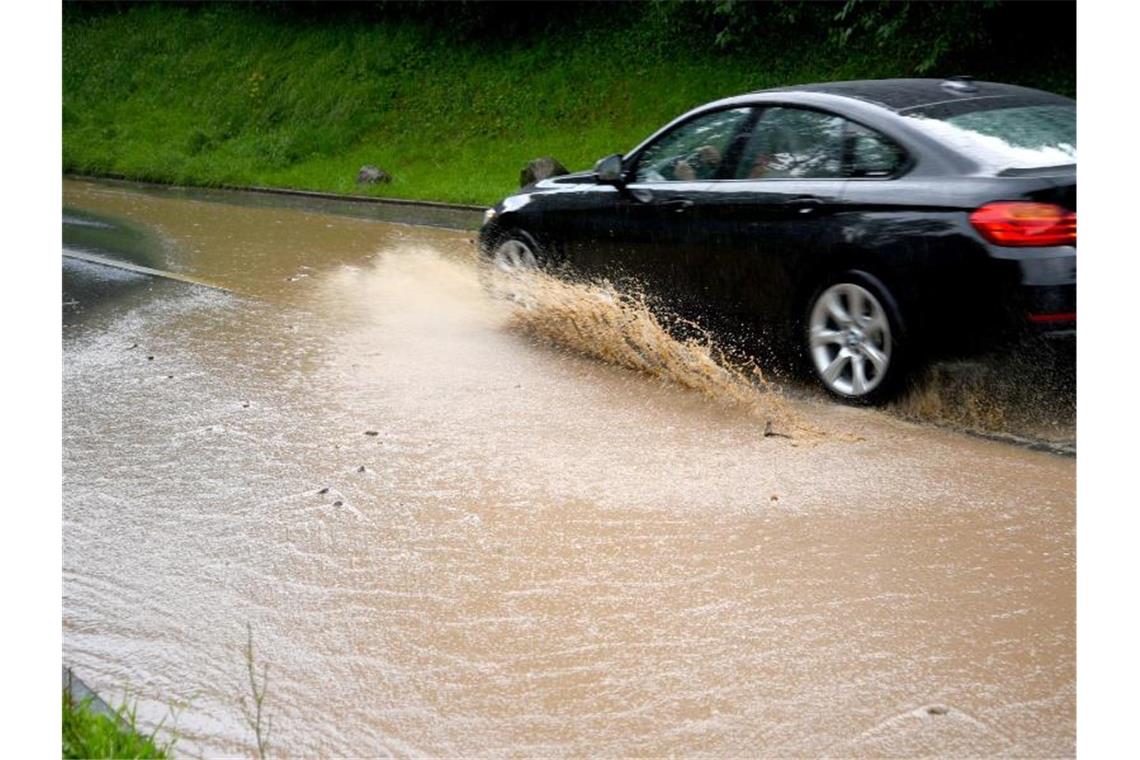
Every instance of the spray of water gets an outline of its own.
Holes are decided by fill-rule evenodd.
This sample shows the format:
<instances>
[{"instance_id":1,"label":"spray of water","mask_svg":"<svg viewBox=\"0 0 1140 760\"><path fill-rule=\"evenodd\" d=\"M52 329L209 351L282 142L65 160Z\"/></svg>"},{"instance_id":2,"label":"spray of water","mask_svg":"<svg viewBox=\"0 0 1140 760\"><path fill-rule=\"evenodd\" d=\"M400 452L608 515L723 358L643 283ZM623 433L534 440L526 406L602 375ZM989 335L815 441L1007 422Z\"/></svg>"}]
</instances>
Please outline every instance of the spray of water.
<instances>
[{"instance_id":1,"label":"spray of water","mask_svg":"<svg viewBox=\"0 0 1140 760\"><path fill-rule=\"evenodd\" d=\"M1038 340L1022 342L960 361L944 361L928 367L916 379L910 390L889 406L889 410L903 418L991 435L1010 436L1052 446L1064 451L1074 450L1076 437L1076 377L1075 346L1072 342Z\"/></svg>"},{"instance_id":2,"label":"spray of water","mask_svg":"<svg viewBox=\"0 0 1140 760\"><path fill-rule=\"evenodd\" d=\"M700 337L676 338L649 305L644 293L620 291L607 282L594 283L569 281L534 270L504 272L487 265L482 275L491 292L511 304L511 325L541 340L694 390L721 403L743 408L764 424L764 434L799 438L814 431L796 414L754 360L732 361L707 334L694 330Z\"/></svg>"}]
</instances>

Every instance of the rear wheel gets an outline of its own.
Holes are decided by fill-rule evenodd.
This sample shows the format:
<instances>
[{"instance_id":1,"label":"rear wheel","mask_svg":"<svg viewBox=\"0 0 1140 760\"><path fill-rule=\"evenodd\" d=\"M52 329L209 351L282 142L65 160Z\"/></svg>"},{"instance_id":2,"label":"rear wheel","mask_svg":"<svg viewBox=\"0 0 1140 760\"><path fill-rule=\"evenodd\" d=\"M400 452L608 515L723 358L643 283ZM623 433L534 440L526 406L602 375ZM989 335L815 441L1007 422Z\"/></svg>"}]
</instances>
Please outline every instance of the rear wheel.
<instances>
[{"instance_id":1,"label":"rear wheel","mask_svg":"<svg viewBox=\"0 0 1140 760\"><path fill-rule=\"evenodd\" d=\"M904 354L901 343L903 324L895 302L884 285L875 278L860 272L849 272L831 280L811 298L806 321L806 352L816 378L833 395L851 403L873 404L883 402L897 391L904 373Z\"/></svg>"}]
</instances>

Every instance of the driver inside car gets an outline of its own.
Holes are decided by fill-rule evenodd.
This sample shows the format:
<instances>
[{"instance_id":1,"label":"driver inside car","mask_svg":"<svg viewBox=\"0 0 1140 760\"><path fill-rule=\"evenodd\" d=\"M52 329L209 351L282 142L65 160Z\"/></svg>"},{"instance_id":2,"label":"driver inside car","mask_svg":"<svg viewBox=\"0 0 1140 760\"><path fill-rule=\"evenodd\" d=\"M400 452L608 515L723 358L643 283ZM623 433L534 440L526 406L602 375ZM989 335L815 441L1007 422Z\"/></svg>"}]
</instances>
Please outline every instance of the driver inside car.
<instances>
[{"instance_id":1,"label":"driver inside car","mask_svg":"<svg viewBox=\"0 0 1140 760\"><path fill-rule=\"evenodd\" d=\"M721 152L715 147L711 145L702 145L687 156L678 160L673 169L674 179L678 181L690 181L710 179L715 176L722 159Z\"/></svg>"}]
</instances>

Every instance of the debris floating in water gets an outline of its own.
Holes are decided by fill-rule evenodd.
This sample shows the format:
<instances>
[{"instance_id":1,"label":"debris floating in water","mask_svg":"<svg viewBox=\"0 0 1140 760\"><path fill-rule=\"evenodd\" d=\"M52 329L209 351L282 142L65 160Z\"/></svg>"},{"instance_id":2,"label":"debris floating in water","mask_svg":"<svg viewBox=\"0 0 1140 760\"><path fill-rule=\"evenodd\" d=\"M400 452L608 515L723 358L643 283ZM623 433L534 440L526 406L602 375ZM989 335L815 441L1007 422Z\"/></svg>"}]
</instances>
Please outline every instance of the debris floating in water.
<instances>
[{"instance_id":1,"label":"debris floating in water","mask_svg":"<svg viewBox=\"0 0 1140 760\"><path fill-rule=\"evenodd\" d=\"M777 432L773 429L772 420L768 420L765 425L764 437L777 437L790 438L791 436L785 433Z\"/></svg>"}]
</instances>

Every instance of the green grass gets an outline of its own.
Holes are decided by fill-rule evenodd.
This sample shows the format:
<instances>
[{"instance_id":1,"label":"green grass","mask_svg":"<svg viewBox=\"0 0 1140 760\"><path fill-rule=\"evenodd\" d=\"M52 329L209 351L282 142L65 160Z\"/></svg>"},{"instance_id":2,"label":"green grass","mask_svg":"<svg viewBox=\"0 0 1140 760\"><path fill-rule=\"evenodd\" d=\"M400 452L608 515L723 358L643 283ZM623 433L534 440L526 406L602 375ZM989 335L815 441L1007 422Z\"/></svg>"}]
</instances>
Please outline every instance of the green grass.
<instances>
[{"instance_id":1,"label":"green grass","mask_svg":"<svg viewBox=\"0 0 1140 760\"><path fill-rule=\"evenodd\" d=\"M519 171L533 157L552 154L573 170L587 167L604 154L627 151L663 123L693 106L713 98L765 87L820 80L914 75L923 51L912 44L839 48L817 37L777 29L746 53L723 54L710 45L687 45L642 6L612 5L551 35L462 36L417 19L275 12L264 7L233 4L186 7L139 5L104 13L66 7L63 40L63 162L65 171L183 184L272 186L457 202L491 203L517 187ZM1044 52L973 73L1071 93L1076 72L1046 58ZM377 164L393 176L392 184L364 188L355 184L356 171L364 164ZM622 17L604 24L606 13Z\"/></svg>"},{"instance_id":2,"label":"green grass","mask_svg":"<svg viewBox=\"0 0 1140 760\"><path fill-rule=\"evenodd\" d=\"M154 737L141 734L135 727L135 714L133 709L121 708L118 713L120 721L91 710L89 699L74 703L65 688L62 701L62 758L165 758L169 756L170 746L160 746L155 743Z\"/></svg>"}]
</instances>

